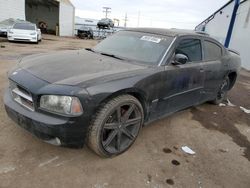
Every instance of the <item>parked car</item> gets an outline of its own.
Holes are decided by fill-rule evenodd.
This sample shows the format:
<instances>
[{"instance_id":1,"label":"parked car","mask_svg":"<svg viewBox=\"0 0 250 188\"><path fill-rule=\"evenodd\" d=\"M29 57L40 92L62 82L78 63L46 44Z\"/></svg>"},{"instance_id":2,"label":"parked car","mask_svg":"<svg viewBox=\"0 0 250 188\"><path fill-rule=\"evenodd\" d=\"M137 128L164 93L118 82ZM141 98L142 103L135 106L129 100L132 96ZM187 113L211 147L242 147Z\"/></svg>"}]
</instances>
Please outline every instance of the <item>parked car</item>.
<instances>
[{"instance_id":1,"label":"parked car","mask_svg":"<svg viewBox=\"0 0 250 188\"><path fill-rule=\"evenodd\" d=\"M19 125L43 140L52 144L73 147L82 147L85 143L100 156L109 157L118 155L126 151L135 141L140 131L142 126L155 120L183 109L209 101L218 104L224 100L228 91L233 87L240 70L240 58L238 54L225 48L217 41L205 35L179 30L152 29L143 28L120 31L104 40L91 49L57 52L41 55L34 55L24 58L9 74L10 87L6 90L4 101L7 114Z\"/></svg>"},{"instance_id":2,"label":"parked car","mask_svg":"<svg viewBox=\"0 0 250 188\"><path fill-rule=\"evenodd\" d=\"M40 29L37 29L36 24L35 24L28 22L18 22L14 24L12 28L9 29L7 34L8 36L8 40L11 41L19 41L30 42L37 43L42 40L41 31Z\"/></svg>"},{"instance_id":3,"label":"parked car","mask_svg":"<svg viewBox=\"0 0 250 188\"><path fill-rule=\"evenodd\" d=\"M10 18L11 19L7 19L1 22L0 23L0 36L7 37L7 33L10 28L14 25L17 20Z\"/></svg>"},{"instance_id":4,"label":"parked car","mask_svg":"<svg viewBox=\"0 0 250 188\"><path fill-rule=\"evenodd\" d=\"M94 36L92 28L83 26L82 28L81 26L81 28L77 30L77 36L82 39L93 39Z\"/></svg>"},{"instance_id":5,"label":"parked car","mask_svg":"<svg viewBox=\"0 0 250 188\"><path fill-rule=\"evenodd\" d=\"M109 29L114 27L114 23L111 19L107 18L105 18L101 19L97 24L97 27L100 29Z\"/></svg>"}]
</instances>

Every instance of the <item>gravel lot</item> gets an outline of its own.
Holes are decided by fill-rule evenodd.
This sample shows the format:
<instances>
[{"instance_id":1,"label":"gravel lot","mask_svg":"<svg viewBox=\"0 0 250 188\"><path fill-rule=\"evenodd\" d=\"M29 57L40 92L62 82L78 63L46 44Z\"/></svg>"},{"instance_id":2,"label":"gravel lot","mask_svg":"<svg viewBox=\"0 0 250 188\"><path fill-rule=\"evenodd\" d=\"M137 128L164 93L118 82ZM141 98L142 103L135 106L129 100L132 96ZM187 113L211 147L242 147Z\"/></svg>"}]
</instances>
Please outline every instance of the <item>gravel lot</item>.
<instances>
[{"instance_id":1,"label":"gravel lot","mask_svg":"<svg viewBox=\"0 0 250 188\"><path fill-rule=\"evenodd\" d=\"M41 141L15 125L6 115L3 104L4 89L8 83L6 73L21 57L31 54L62 50L70 50L93 46L97 42L92 40L81 40L70 38L62 38L46 35L40 45L21 43L8 43L5 38L0 38L0 146L0 187L22 187L27 188L42 187L86 187L101 188L134 187L139 188L148 187L152 188L175 187L228 187L250 188L250 114L243 113L240 106L250 109L250 72L243 70L234 89L229 93L229 99L236 107L227 106L223 107L206 104L191 108L150 124L142 130L135 144L124 154L118 157L110 159L102 159L95 155L87 148L77 150L52 146ZM193 155L185 154L181 149L182 146L189 146L197 153Z\"/></svg>"}]
</instances>

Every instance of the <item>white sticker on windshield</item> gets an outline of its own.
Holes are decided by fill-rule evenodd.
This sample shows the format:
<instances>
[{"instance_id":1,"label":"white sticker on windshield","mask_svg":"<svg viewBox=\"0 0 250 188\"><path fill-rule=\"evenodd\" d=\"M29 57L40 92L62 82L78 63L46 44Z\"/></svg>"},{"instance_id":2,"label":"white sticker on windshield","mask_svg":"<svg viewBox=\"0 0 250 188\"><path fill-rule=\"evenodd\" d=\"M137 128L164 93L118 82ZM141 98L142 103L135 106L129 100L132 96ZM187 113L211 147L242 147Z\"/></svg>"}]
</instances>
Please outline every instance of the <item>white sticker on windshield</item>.
<instances>
[{"instance_id":1,"label":"white sticker on windshield","mask_svg":"<svg viewBox=\"0 0 250 188\"><path fill-rule=\"evenodd\" d=\"M140 40L142 40L156 43L160 43L161 39L156 37L150 36L142 36Z\"/></svg>"}]
</instances>

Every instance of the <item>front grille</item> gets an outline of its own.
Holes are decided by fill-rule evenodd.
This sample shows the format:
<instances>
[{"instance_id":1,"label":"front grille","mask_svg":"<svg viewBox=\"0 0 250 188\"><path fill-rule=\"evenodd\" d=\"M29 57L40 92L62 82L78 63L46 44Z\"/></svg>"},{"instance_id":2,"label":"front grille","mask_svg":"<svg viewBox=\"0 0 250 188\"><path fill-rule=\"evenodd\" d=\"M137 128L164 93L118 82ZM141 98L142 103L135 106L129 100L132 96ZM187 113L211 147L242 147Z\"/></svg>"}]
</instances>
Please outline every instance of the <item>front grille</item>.
<instances>
[{"instance_id":1,"label":"front grille","mask_svg":"<svg viewBox=\"0 0 250 188\"><path fill-rule=\"evenodd\" d=\"M34 106L33 99L31 93L22 87L13 82L10 82L10 87L13 98L15 101L24 107L32 111L34 111Z\"/></svg>"},{"instance_id":2,"label":"front grille","mask_svg":"<svg viewBox=\"0 0 250 188\"><path fill-rule=\"evenodd\" d=\"M28 39L24 39L18 38L14 38L14 40L23 41L31 41Z\"/></svg>"}]
</instances>

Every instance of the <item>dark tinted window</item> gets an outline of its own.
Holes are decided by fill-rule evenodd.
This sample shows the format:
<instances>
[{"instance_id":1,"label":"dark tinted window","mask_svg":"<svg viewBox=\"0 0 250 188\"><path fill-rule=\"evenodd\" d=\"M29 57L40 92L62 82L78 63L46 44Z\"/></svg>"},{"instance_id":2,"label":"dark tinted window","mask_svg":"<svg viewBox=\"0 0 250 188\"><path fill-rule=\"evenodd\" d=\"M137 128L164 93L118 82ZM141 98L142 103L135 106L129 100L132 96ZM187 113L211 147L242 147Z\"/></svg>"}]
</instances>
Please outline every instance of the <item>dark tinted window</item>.
<instances>
[{"instance_id":1,"label":"dark tinted window","mask_svg":"<svg viewBox=\"0 0 250 188\"><path fill-rule=\"evenodd\" d=\"M201 43L199 39L185 39L181 41L177 48L175 52L175 54L183 54L187 56L188 58L188 62L202 61L202 56Z\"/></svg>"},{"instance_id":2,"label":"dark tinted window","mask_svg":"<svg viewBox=\"0 0 250 188\"><path fill-rule=\"evenodd\" d=\"M222 54L222 50L220 46L212 42L208 41L204 41L204 54L205 60L216 60L221 58Z\"/></svg>"},{"instance_id":3,"label":"dark tinted window","mask_svg":"<svg viewBox=\"0 0 250 188\"><path fill-rule=\"evenodd\" d=\"M16 23L13 27L14 29L27 30L35 30L35 25L34 24L24 23Z\"/></svg>"}]
</instances>

